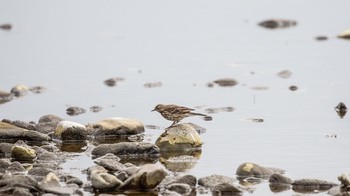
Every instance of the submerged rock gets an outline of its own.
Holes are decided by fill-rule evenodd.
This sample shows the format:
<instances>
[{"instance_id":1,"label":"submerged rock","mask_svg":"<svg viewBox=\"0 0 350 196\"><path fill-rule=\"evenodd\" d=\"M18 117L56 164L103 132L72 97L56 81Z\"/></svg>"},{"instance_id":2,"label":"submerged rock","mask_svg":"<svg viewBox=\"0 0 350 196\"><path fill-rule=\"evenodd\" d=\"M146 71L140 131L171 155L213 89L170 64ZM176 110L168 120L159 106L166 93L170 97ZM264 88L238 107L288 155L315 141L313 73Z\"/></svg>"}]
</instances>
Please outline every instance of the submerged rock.
<instances>
[{"instance_id":1,"label":"submerged rock","mask_svg":"<svg viewBox=\"0 0 350 196\"><path fill-rule=\"evenodd\" d=\"M188 124L176 124L175 126L169 127L167 131L165 132L157 139L156 144L161 150L162 151L190 151L197 150L201 147L202 143L201 139L197 131L193 127Z\"/></svg>"},{"instance_id":2,"label":"submerged rock","mask_svg":"<svg viewBox=\"0 0 350 196\"><path fill-rule=\"evenodd\" d=\"M239 83L235 80L230 78L222 78L224 79L219 79L212 82L222 87L231 87L236 85Z\"/></svg>"},{"instance_id":3,"label":"submerged rock","mask_svg":"<svg viewBox=\"0 0 350 196\"><path fill-rule=\"evenodd\" d=\"M107 153L107 154L94 160L94 163L103 167L108 170L113 172L120 171L126 168L125 167L122 163L119 162L121 159L117 156L111 153Z\"/></svg>"},{"instance_id":4,"label":"submerged rock","mask_svg":"<svg viewBox=\"0 0 350 196\"><path fill-rule=\"evenodd\" d=\"M76 116L84 113L87 111L83 108L74 106L70 106L72 107L68 107L66 110L66 113L71 116Z\"/></svg>"},{"instance_id":5,"label":"submerged rock","mask_svg":"<svg viewBox=\"0 0 350 196\"><path fill-rule=\"evenodd\" d=\"M144 87L149 88L161 87L162 85L162 83L160 82L152 82L154 83L150 82L149 83L145 83L144 86Z\"/></svg>"},{"instance_id":6,"label":"submerged rock","mask_svg":"<svg viewBox=\"0 0 350 196\"><path fill-rule=\"evenodd\" d=\"M350 29L346 30L342 32L340 34L339 33L337 37L339 38L346 39L350 39Z\"/></svg>"},{"instance_id":7,"label":"submerged rock","mask_svg":"<svg viewBox=\"0 0 350 196\"><path fill-rule=\"evenodd\" d=\"M124 78L116 77L115 78L111 78L104 81L104 84L108 86L112 87L117 85L117 82L126 80Z\"/></svg>"},{"instance_id":8,"label":"submerged rock","mask_svg":"<svg viewBox=\"0 0 350 196\"><path fill-rule=\"evenodd\" d=\"M265 179L270 177L271 175L276 173L283 174L284 172L283 170L275 168L270 168L261 166L254 163L247 162L240 165L236 171L236 175L237 175L239 179L243 179L251 177L260 178L261 178Z\"/></svg>"},{"instance_id":9,"label":"submerged rock","mask_svg":"<svg viewBox=\"0 0 350 196\"><path fill-rule=\"evenodd\" d=\"M145 130L144 125L139 121L131 119L123 118L110 118L95 123L91 125L87 125L89 129L93 129L93 134L97 137L107 137L111 136L130 135L139 134L144 132Z\"/></svg>"},{"instance_id":10,"label":"submerged rock","mask_svg":"<svg viewBox=\"0 0 350 196\"><path fill-rule=\"evenodd\" d=\"M118 155L123 156L143 156L154 157L158 157L160 152L158 147L155 145L151 143L137 142L119 142L121 143L111 144L102 144L93 149L92 154L94 157L98 157L108 154L106 153L111 153L118 156Z\"/></svg>"},{"instance_id":11,"label":"submerged rock","mask_svg":"<svg viewBox=\"0 0 350 196\"><path fill-rule=\"evenodd\" d=\"M309 192L313 192L317 190L319 190L323 191L331 189L334 186L336 186L336 184L332 182L316 179L298 179L300 180L295 180L292 184L292 189L297 192L303 192L301 193Z\"/></svg>"},{"instance_id":12,"label":"submerged rock","mask_svg":"<svg viewBox=\"0 0 350 196\"><path fill-rule=\"evenodd\" d=\"M16 97L20 97L25 95L27 94L29 90L27 86L23 85L18 85L14 86L11 90L11 93Z\"/></svg>"},{"instance_id":13,"label":"submerged rock","mask_svg":"<svg viewBox=\"0 0 350 196\"><path fill-rule=\"evenodd\" d=\"M164 179L159 185L160 187L164 187L170 184L176 183L187 184L193 187L195 187L197 183L197 178L195 176L191 175L183 175L181 176L169 176Z\"/></svg>"},{"instance_id":14,"label":"submerged rock","mask_svg":"<svg viewBox=\"0 0 350 196\"><path fill-rule=\"evenodd\" d=\"M297 25L297 22L293 20L281 19L271 19L263 21L259 23L258 24L258 25L269 29L284 28L295 26Z\"/></svg>"},{"instance_id":15,"label":"submerged rock","mask_svg":"<svg viewBox=\"0 0 350 196\"><path fill-rule=\"evenodd\" d=\"M103 107L99 106L91 106L90 109L90 111L95 113L99 112L103 110Z\"/></svg>"},{"instance_id":16,"label":"submerged rock","mask_svg":"<svg viewBox=\"0 0 350 196\"><path fill-rule=\"evenodd\" d=\"M0 29L5 30L11 30L12 29L12 25L10 24L2 24L1 26L0 24Z\"/></svg>"},{"instance_id":17,"label":"submerged rock","mask_svg":"<svg viewBox=\"0 0 350 196\"><path fill-rule=\"evenodd\" d=\"M228 183L221 183L212 188L212 192L214 196L229 195L243 195L242 190L239 189L239 188L232 184Z\"/></svg>"},{"instance_id":18,"label":"submerged rock","mask_svg":"<svg viewBox=\"0 0 350 196\"><path fill-rule=\"evenodd\" d=\"M288 190L291 188L292 180L280 174L275 173L277 174L272 174L269 179L269 186L271 191L276 193Z\"/></svg>"},{"instance_id":19,"label":"submerged rock","mask_svg":"<svg viewBox=\"0 0 350 196\"><path fill-rule=\"evenodd\" d=\"M61 121L57 126L54 134L56 138L61 140L64 141L73 140L77 141L82 140L86 140L87 138L87 130L85 126L81 124L75 122L69 121Z\"/></svg>"},{"instance_id":20,"label":"submerged rock","mask_svg":"<svg viewBox=\"0 0 350 196\"><path fill-rule=\"evenodd\" d=\"M160 161L169 171L176 172L184 172L188 170L193 168L196 164L199 159L201 153L200 152L192 153L196 155L195 156L187 155L173 156L169 158L166 159L164 156L164 152L162 152Z\"/></svg>"}]
</instances>

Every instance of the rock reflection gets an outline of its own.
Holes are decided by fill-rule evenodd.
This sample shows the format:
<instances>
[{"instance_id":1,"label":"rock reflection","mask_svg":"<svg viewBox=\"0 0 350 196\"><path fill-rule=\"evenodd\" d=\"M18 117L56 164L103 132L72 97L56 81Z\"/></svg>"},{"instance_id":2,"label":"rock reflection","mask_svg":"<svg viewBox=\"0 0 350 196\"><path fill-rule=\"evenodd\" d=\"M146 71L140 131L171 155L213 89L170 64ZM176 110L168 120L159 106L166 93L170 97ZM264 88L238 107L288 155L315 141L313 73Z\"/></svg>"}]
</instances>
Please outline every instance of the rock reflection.
<instances>
[{"instance_id":1,"label":"rock reflection","mask_svg":"<svg viewBox=\"0 0 350 196\"><path fill-rule=\"evenodd\" d=\"M58 143L57 146L61 151L68 152L75 152L79 153L83 152L87 150L87 141L81 141L77 142L69 141L71 142L66 142Z\"/></svg>"},{"instance_id":2,"label":"rock reflection","mask_svg":"<svg viewBox=\"0 0 350 196\"><path fill-rule=\"evenodd\" d=\"M291 186L292 185L280 183L270 183L269 186L271 191L275 193L277 193L285 191L290 190Z\"/></svg>"},{"instance_id":3,"label":"rock reflection","mask_svg":"<svg viewBox=\"0 0 350 196\"><path fill-rule=\"evenodd\" d=\"M101 144L111 144L123 142L142 142L144 138L144 135L142 134L139 134L135 135L119 135L104 137L106 136L101 136L95 137L91 143L96 146L100 145Z\"/></svg>"},{"instance_id":4,"label":"rock reflection","mask_svg":"<svg viewBox=\"0 0 350 196\"><path fill-rule=\"evenodd\" d=\"M335 110L340 118L342 119L346 114L347 113L347 109L346 105L342 102L340 102L335 108Z\"/></svg>"},{"instance_id":5,"label":"rock reflection","mask_svg":"<svg viewBox=\"0 0 350 196\"><path fill-rule=\"evenodd\" d=\"M175 172L184 172L193 168L194 167L201 156L201 150L197 151L185 151L179 152L181 151L171 152L161 152L160 158L160 162L170 171Z\"/></svg>"}]
</instances>

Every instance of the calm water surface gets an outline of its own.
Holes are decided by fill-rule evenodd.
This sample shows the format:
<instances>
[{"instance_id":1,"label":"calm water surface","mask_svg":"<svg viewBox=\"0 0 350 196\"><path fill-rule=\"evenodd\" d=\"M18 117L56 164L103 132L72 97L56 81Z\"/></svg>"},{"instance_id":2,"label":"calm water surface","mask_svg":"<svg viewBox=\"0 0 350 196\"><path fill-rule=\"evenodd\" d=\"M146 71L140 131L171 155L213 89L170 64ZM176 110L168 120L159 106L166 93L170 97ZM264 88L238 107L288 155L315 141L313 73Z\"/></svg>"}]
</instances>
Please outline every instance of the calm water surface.
<instances>
[{"instance_id":1,"label":"calm water surface","mask_svg":"<svg viewBox=\"0 0 350 196\"><path fill-rule=\"evenodd\" d=\"M286 170L286 175L292 179L315 178L337 182L337 176L344 172L350 172L350 159L347 152L350 147L350 117L339 118L333 108L341 101L350 106L350 41L336 39L337 34L350 27L348 10L350 2L345 0L277 1L270 0L202 1L76 1L0 1L0 24L11 23L14 28L10 31L0 30L0 89L7 92L16 84L45 86L48 90L41 94L30 94L22 98L0 105L0 117L15 120L36 121L44 114L54 114L69 120L85 124L111 117L125 117L141 120L145 125L169 126L171 122L165 120L157 113L150 112L157 103L174 103L190 107L203 106L197 110L202 113L206 107L235 107L234 112L224 112L213 114L213 121L206 122L199 118L187 118L184 122L191 122L206 128L207 132L201 136L204 143L199 160L192 168L183 172L199 177L215 174L234 176L236 170L241 163L249 161L265 166L278 167ZM257 26L258 22L271 18L283 18L297 20L298 26L286 29L267 30ZM80 169L89 167L92 163L90 158L83 153L65 164L64 168L80 176ZM88 112L78 116L69 116L64 112L68 106L78 106L86 109L96 104L105 108L99 113ZM225 88L220 87L208 88L207 83L220 78L234 78L239 82L238 86ZM255 186L256 190L252 195L272 195L266 182ZM145 141L153 143L163 131L146 129ZM108 87L102 82L111 77L121 77L126 79L114 87ZM289 70L294 74L286 80L275 75L283 70ZM146 82L162 82L162 88L143 88ZM329 40L320 42L313 39L320 35L328 36ZM262 123L251 122L250 118L264 118ZM297 193L286 191L275 195L289 195ZM292 85L298 86L297 92L287 89ZM253 87L264 87L266 90L254 90ZM336 133L337 138L326 137Z\"/></svg>"}]
</instances>

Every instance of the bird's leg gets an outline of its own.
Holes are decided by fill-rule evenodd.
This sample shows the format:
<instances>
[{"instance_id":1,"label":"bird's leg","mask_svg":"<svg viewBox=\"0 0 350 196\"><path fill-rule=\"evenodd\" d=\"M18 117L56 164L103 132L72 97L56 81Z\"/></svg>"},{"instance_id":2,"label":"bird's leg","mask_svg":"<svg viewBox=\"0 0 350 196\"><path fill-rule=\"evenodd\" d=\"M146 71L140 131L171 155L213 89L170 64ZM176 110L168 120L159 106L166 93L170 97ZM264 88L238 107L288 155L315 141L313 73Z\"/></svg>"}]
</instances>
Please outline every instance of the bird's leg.
<instances>
[{"instance_id":1,"label":"bird's leg","mask_svg":"<svg viewBox=\"0 0 350 196\"><path fill-rule=\"evenodd\" d=\"M165 128L166 132L172 127L180 121L173 121L173 122L169 127Z\"/></svg>"}]
</instances>

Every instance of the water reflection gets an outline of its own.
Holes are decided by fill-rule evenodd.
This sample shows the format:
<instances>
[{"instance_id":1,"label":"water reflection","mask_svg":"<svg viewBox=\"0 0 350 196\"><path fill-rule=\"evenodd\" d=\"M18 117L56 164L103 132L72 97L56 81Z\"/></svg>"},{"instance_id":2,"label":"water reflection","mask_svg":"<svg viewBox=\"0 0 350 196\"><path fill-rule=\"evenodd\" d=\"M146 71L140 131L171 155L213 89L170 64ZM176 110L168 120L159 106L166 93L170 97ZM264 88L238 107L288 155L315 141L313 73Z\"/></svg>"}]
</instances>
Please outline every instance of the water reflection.
<instances>
[{"instance_id":1,"label":"water reflection","mask_svg":"<svg viewBox=\"0 0 350 196\"><path fill-rule=\"evenodd\" d=\"M277 193L285 191L290 190L291 186L292 185L280 183L270 183L269 185L270 189L273 193Z\"/></svg>"},{"instance_id":2,"label":"water reflection","mask_svg":"<svg viewBox=\"0 0 350 196\"><path fill-rule=\"evenodd\" d=\"M87 141L74 141L76 142L71 141L69 142L67 142L57 143L57 147L62 151L67 152L75 152L79 153L84 152L87 150Z\"/></svg>"},{"instance_id":3,"label":"water reflection","mask_svg":"<svg viewBox=\"0 0 350 196\"><path fill-rule=\"evenodd\" d=\"M194 167L201 156L201 150L196 150L198 151L185 151L165 152L161 152L160 158L160 162L170 171L175 172L184 172L189 170L193 168Z\"/></svg>"}]
</instances>

